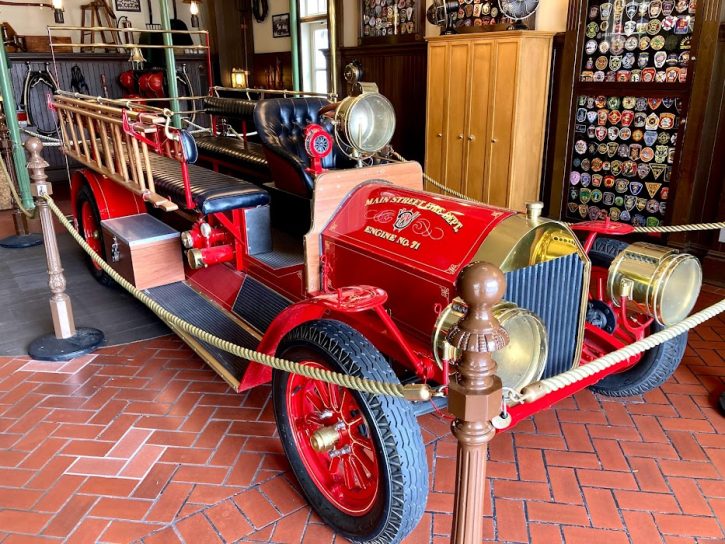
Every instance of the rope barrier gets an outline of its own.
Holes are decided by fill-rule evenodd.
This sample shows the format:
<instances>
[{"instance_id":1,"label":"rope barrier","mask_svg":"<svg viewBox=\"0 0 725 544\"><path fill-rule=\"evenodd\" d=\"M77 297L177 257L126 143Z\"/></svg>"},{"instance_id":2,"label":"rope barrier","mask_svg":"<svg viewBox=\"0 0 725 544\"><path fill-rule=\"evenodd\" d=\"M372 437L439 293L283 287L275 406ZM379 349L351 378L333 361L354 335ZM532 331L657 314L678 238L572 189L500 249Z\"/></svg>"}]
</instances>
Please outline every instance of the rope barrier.
<instances>
[{"instance_id":1,"label":"rope barrier","mask_svg":"<svg viewBox=\"0 0 725 544\"><path fill-rule=\"evenodd\" d=\"M525 387L519 395L511 396L514 402L530 402L552 392L559 390L607 369L633 356L667 342L725 311L725 298L719 302L692 315L678 323L622 348L576 368L571 369L555 376L533 383Z\"/></svg>"},{"instance_id":2,"label":"rope barrier","mask_svg":"<svg viewBox=\"0 0 725 544\"><path fill-rule=\"evenodd\" d=\"M725 229L725 222L715 222L713 223L704 223L684 225L651 227L643 226L634 227L634 232L641 233L667 233ZM455 197L468 201L481 202L477 200L445 186L423 172L424 180L440 190ZM395 158L406 163L406 159L393 150L392 154ZM564 222L567 226L573 224Z\"/></svg>"},{"instance_id":3,"label":"rope barrier","mask_svg":"<svg viewBox=\"0 0 725 544\"><path fill-rule=\"evenodd\" d=\"M44 147L59 147L63 145L62 140L49 136L40 134L32 131L26 128L21 127L20 130L24 133L31 137L35 137L41 139L44 143Z\"/></svg>"},{"instance_id":4,"label":"rope barrier","mask_svg":"<svg viewBox=\"0 0 725 544\"><path fill-rule=\"evenodd\" d=\"M174 315L144 292L138 289L119 274L92 249L64 215L49 195L41 195L58 220L81 247L104 272L167 323L190 335L231 354L279 370L370 394L379 394L412 400L427 400L442 393L440 388L432 388L426 384L411 384L405 385L378 381L339 373L275 357L240 346L220 338ZM674 325L625 347L583 365L547 379L528 385L519 393L510 390L507 399L513 404L530 402L599 373L633 356L670 340L725 311L725 299ZM10 183L14 200L19 203L19 197ZM0 167L6 171L4 161L0 161ZM29 213L21 207L24 214Z\"/></svg>"},{"instance_id":5,"label":"rope barrier","mask_svg":"<svg viewBox=\"0 0 725 544\"><path fill-rule=\"evenodd\" d=\"M308 378L372 394L378 394L413 400L429 400L435 393L434 389L426 384L411 384L405 385L378 381L339 373L279 358L236 345L199 328L171 313L145 293L138 289L119 274L94 251L66 218L50 196L42 195L59 221L94 262L115 281L150 309L163 320L177 328L209 344L234 355L282 371L301 375Z\"/></svg>"}]
</instances>

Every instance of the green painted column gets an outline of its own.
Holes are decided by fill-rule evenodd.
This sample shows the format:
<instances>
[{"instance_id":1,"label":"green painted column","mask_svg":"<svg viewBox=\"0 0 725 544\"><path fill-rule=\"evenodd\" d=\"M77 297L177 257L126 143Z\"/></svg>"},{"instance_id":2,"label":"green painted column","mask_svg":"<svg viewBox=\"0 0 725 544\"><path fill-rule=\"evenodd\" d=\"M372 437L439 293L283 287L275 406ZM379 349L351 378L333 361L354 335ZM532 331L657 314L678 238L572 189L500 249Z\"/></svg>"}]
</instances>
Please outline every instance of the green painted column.
<instances>
[{"instance_id":1,"label":"green painted column","mask_svg":"<svg viewBox=\"0 0 725 544\"><path fill-rule=\"evenodd\" d=\"M21 142L21 136L17 118L16 103L14 98L7 56L4 47L0 46L0 89L2 94L3 106L12 146L12 153L15 170L23 206L29 210L35 207L30 191L30 185L25 152Z\"/></svg>"},{"instance_id":2,"label":"green painted column","mask_svg":"<svg viewBox=\"0 0 725 544\"><path fill-rule=\"evenodd\" d=\"M173 34L166 32L163 35L164 44L168 47L164 51L165 55L168 92L170 100L170 107L175 112L180 111L180 105L178 99L178 89L176 77L176 73L175 50L167 46L173 45ZM159 0L160 8L161 28L166 31L171 30L169 9L167 0ZM177 128L181 128L181 122L179 114L175 114L172 119L173 126Z\"/></svg>"},{"instance_id":3,"label":"green painted column","mask_svg":"<svg viewBox=\"0 0 725 544\"><path fill-rule=\"evenodd\" d=\"M301 90L299 56L299 25L298 0L290 0L289 8L290 16L290 32L292 47L292 72L293 90Z\"/></svg>"}]
</instances>

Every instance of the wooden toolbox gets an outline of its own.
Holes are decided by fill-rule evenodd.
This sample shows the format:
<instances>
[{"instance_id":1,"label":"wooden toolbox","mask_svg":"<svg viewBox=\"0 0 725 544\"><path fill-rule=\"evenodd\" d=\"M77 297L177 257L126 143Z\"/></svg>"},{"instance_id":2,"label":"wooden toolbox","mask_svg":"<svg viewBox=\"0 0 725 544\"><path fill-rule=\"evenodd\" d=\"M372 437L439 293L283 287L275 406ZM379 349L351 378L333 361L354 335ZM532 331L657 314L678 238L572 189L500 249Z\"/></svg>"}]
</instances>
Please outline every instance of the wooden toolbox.
<instances>
[{"instance_id":1,"label":"wooden toolbox","mask_svg":"<svg viewBox=\"0 0 725 544\"><path fill-rule=\"evenodd\" d=\"M185 280L179 232L148 214L139 214L130 216L101 221L107 260L116 271L140 290Z\"/></svg>"}]
</instances>

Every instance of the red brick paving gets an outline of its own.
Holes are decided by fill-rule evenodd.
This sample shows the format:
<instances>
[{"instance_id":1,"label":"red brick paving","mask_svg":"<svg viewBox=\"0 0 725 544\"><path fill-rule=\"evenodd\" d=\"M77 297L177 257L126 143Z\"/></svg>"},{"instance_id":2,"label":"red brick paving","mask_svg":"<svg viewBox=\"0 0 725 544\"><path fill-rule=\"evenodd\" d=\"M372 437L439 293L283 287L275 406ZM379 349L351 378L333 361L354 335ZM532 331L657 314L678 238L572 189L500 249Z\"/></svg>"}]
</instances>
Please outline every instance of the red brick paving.
<instances>
[{"instance_id":1,"label":"red brick paving","mask_svg":"<svg viewBox=\"0 0 725 544\"><path fill-rule=\"evenodd\" d=\"M103 349L98 354L60 366L17 358L0 358L0 542L79 542L210 543L215 542L342 543L307 506L291 476L275 432L267 387L235 395L174 336L159 339ZM610 400L585 391L496 438L491 444L484 538L501 542L630 544L725 542L725 419L714 407L725 377L725 317L721 317L693 331L683 365L663 387L640 398ZM455 464L455 443L448 431L449 422L433 414L420 420L431 461L431 490L426 515L406 543L447 543L451 526L452 486L450 474ZM724 291L704 293L701 303L712 303L724 295Z\"/></svg>"}]
</instances>

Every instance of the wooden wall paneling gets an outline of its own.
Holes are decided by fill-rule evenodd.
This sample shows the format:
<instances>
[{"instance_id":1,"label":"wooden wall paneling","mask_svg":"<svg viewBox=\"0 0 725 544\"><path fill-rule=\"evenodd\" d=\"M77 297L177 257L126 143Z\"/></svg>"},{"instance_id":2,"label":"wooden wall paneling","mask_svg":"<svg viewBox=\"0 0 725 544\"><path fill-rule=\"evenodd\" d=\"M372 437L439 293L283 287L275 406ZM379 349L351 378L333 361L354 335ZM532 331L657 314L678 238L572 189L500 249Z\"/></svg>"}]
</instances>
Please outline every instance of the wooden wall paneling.
<instances>
[{"instance_id":1,"label":"wooden wall paneling","mask_svg":"<svg viewBox=\"0 0 725 544\"><path fill-rule=\"evenodd\" d=\"M552 46L552 56L549 92L547 100L547 117L545 134L541 186L539 199L547 205L551 202L552 192L552 181L554 169L557 134L557 124L559 101L559 94L565 90L560 89L560 83L563 66L563 53L566 33L561 32L554 35Z\"/></svg>"},{"instance_id":2,"label":"wooden wall paneling","mask_svg":"<svg viewBox=\"0 0 725 544\"><path fill-rule=\"evenodd\" d=\"M572 146L573 133L568 130L574 121L576 97L573 90L584 43L585 22L587 14L587 0L572 0L569 4L567 19L567 31L562 55L561 68L558 82L559 96L558 96L555 138L552 171L550 182L550 200L545 202L544 215L559 219L562 215L563 201L566 197L564 190Z\"/></svg>"},{"instance_id":3,"label":"wooden wall paneling","mask_svg":"<svg viewBox=\"0 0 725 544\"><path fill-rule=\"evenodd\" d=\"M293 89L292 76L292 53L288 51L286 52L261 53L253 54L252 86L255 87L271 89ZM274 73L278 66L281 73L281 82L275 82L275 77Z\"/></svg>"},{"instance_id":4,"label":"wooden wall paneling","mask_svg":"<svg viewBox=\"0 0 725 544\"><path fill-rule=\"evenodd\" d=\"M703 135L706 126L707 108L711 107L712 80L718 46L718 36L720 24L723 20L723 0L703 0L698 2L691 60L688 69L691 99L687 109L686 126L682 141L677 171L673 177L676 182L675 195L670 212L670 224L674 225L698 222L701 211L697 201L705 196L705 180L696 178ZM675 235L670 238L675 243L686 244L689 235ZM678 198L678 194L686 198Z\"/></svg>"},{"instance_id":5,"label":"wooden wall paneling","mask_svg":"<svg viewBox=\"0 0 725 544\"><path fill-rule=\"evenodd\" d=\"M412 42L398 45L376 45L340 48L339 55L341 68L353 60L361 61L364 72L364 81L374 82L378 84L381 93L391 101L396 113L397 126L395 134L391 143L396 150L408 159L423 163L425 144L426 78L426 67L427 51L425 42ZM343 90L347 88L345 82L341 80L339 88Z\"/></svg>"},{"instance_id":6,"label":"wooden wall paneling","mask_svg":"<svg viewBox=\"0 0 725 544\"><path fill-rule=\"evenodd\" d=\"M693 195L693 206L697 206L699 211L696 215L698 222L712 222L725 220L725 144L725 23L721 23L711 82L710 91L698 161L698 167L694 177L703 187L704 193L701 198L697 195ZM711 230L688 233L686 248L701 257L706 280L725 286L725 244L719 242L720 231Z\"/></svg>"}]
</instances>

